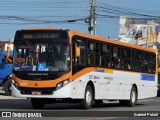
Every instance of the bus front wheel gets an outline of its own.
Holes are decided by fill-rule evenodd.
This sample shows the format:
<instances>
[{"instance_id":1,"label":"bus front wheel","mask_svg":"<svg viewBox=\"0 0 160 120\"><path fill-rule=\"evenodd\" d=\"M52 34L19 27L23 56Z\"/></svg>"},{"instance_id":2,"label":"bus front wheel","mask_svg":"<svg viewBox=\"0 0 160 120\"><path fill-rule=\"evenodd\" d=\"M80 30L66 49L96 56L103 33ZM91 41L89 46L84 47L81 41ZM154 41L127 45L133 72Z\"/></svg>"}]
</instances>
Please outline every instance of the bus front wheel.
<instances>
[{"instance_id":1,"label":"bus front wheel","mask_svg":"<svg viewBox=\"0 0 160 120\"><path fill-rule=\"evenodd\" d=\"M4 84L4 90L6 95L9 96L11 95L11 84L12 80L10 79L8 79Z\"/></svg>"},{"instance_id":2,"label":"bus front wheel","mask_svg":"<svg viewBox=\"0 0 160 120\"><path fill-rule=\"evenodd\" d=\"M134 107L137 101L137 92L135 87L133 86L131 90L130 96L130 100L127 100L127 105L131 107Z\"/></svg>"},{"instance_id":3,"label":"bus front wheel","mask_svg":"<svg viewBox=\"0 0 160 120\"><path fill-rule=\"evenodd\" d=\"M84 99L83 99L81 103L82 107L82 108L86 109L90 109L92 107L93 101L93 93L92 89L90 85L87 85L85 91Z\"/></svg>"},{"instance_id":4,"label":"bus front wheel","mask_svg":"<svg viewBox=\"0 0 160 120\"><path fill-rule=\"evenodd\" d=\"M31 103L33 107L33 108L38 109L42 109L43 108L45 104L43 100L41 99L35 98L31 98Z\"/></svg>"}]
</instances>

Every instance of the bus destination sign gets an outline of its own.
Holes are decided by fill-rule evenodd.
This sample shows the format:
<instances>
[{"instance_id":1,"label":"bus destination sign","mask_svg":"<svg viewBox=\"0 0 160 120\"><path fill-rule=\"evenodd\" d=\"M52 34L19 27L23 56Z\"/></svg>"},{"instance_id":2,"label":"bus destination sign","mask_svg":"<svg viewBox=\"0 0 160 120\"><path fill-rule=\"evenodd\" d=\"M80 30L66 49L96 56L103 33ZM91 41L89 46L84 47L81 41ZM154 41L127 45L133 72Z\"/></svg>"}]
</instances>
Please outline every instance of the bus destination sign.
<instances>
[{"instance_id":1,"label":"bus destination sign","mask_svg":"<svg viewBox=\"0 0 160 120\"><path fill-rule=\"evenodd\" d=\"M50 38L60 38L60 33L25 33L27 34L23 34L23 39L37 39Z\"/></svg>"}]
</instances>

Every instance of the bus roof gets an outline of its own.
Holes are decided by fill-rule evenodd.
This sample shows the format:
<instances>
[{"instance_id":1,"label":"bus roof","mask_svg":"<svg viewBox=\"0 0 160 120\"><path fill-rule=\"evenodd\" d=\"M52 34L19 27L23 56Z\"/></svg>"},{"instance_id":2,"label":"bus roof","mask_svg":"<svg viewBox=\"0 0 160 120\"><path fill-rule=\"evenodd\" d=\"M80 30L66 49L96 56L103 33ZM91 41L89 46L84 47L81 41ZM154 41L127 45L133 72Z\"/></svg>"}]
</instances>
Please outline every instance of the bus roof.
<instances>
[{"instance_id":1,"label":"bus roof","mask_svg":"<svg viewBox=\"0 0 160 120\"><path fill-rule=\"evenodd\" d=\"M55 28L26 28L24 29L21 30L61 30L63 29Z\"/></svg>"}]
</instances>

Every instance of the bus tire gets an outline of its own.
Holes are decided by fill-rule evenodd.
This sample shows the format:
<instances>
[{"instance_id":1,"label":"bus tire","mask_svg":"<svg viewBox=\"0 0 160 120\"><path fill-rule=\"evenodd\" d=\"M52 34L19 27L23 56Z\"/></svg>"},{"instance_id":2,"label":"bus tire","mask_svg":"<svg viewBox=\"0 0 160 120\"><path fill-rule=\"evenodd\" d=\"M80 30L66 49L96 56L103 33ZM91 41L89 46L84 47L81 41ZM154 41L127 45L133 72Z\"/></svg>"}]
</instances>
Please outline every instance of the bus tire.
<instances>
[{"instance_id":1,"label":"bus tire","mask_svg":"<svg viewBox=\"0 0 160 120\"><path fill-rule=\"evenodd\" d=\"M131 107L134 107L137 101L137 92L135 87L133 86L131 90L130 96L130 100L127 100L127 105Z\"/></svg>"},{"instance_id":2,"label":"bus tire","mask_svg":"<svg viewBox=\"0 0 160 120\"><path fill-rule=\"evenodd\" d=\"M34 109L42 109L43 108L45 104L43 100L38 98L31 98L31 103Z\"/></svg>"},{"instance_id":3,"label":"bus tire","mask_svg":"<svg viewBox=\"0 0 160 120\"><path fill-rule=\"evenodd\" d=\"M93 101L93 93L92 89L90 85L87 85L85 91L84 98L81 102L81 105L83 109L90 109L92 107Z\"/></svg>"},{"instance_id":4,"label":"bus tire","mask_svg":"<svg viewBox=\"0 0 160 120\"><path fill-rule=\"evenodd\" d=\"M11 84L12 80L10 79L8 79L4 84L4 90L6 95L9 96L11 95Z\"/></svg>"}]
</instances>

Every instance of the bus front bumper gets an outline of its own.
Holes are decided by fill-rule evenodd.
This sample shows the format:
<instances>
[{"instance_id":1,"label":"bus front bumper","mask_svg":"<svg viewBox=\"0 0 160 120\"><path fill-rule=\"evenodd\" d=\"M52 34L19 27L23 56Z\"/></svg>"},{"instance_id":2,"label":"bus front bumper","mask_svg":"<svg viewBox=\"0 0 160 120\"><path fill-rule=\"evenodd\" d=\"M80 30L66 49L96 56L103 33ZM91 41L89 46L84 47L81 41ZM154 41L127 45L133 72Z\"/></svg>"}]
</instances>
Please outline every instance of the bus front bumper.
<instances>
[{"instance_id":1,"label":"bus front bumper","mask_svg":"<svg viewBox=\"0 0 160 120\"><path fill-rule=\"evenodd\" d=\"M71 92L70 88L71 88L70 84L67 85L57 90L53 91L53 93L49 95L39 95L25 94L21 94L20 90L19 90L12 84L11 85L12 96L14 97L25 98L71 98Z\"/></svg>"}]
</instances>

